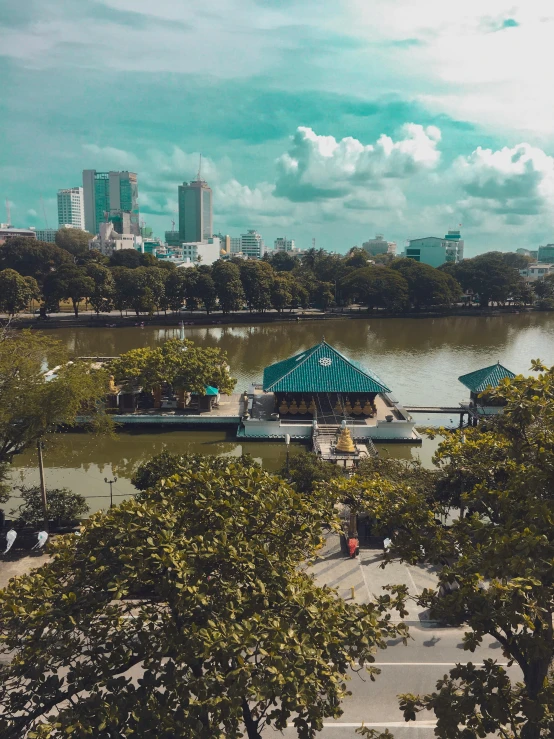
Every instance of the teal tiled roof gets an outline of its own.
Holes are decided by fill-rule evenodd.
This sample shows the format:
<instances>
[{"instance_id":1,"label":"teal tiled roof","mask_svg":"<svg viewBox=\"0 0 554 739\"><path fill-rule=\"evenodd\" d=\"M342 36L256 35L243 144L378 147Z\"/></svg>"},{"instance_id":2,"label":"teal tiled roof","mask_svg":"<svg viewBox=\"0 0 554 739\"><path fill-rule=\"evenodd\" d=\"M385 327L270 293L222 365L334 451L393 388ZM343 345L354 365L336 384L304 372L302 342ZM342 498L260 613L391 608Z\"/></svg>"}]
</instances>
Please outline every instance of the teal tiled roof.
<instances>
[{"instance_id":1,"label":"teal tiled roof","mask_svg":"<svg viewBox=\"0 0 554 739\"><path fill-rule=\"evenodd\" d=\"M321 343L307 350L264 368L263 387L265 392L322 393L326 392L349 393L381 393L390 391L377 376L343 356L339 351L323 341Z\"/></svg>"},{"instance_id":2,"label":"teal tiled roof","mask_svg":"<svg viewBox=\"0 0 554 739\"><path fill-rule=\"evenodd\" d=\"M474 393L482 393L489 387L493 388L497 387L503 378L514 378L515 374L503 366L498 362L497 364L460 376L458 380Z\"/></svg>"}]
</instances>

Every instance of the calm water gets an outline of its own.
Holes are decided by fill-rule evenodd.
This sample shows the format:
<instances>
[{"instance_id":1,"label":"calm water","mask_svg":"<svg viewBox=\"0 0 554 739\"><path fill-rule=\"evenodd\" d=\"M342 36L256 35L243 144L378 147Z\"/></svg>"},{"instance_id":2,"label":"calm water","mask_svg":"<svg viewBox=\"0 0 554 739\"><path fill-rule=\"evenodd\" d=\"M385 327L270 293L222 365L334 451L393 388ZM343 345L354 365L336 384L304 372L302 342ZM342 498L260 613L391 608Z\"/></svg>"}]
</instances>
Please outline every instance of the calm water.
<instances>
[{"instance_id":1,"label":"calm water","mask_svg":"<svg viewBox=\"0 0 554 739\"><path fill-rule=\"evenodd\" d=\"M325 339L349 357L362 363L380 376L400 402L406 405L455 405L468 398L468 392L457 380L458 376L498 361L516 372L528 373L531 358L539 358L548 364L554 364L554 314L538 313L473 318L463 317L428 319L386 319L368 318L245 326L184 327L186 336L201 345L219 347L227 352L232 372L238 381L237 390L245 390L252 381L261 381L264 367ZM48 487L64 486L86 495L93 510L108 505L109 486L104 483L104 477L118 477L113 493L124 497L133 491L128 478L139 463L166 448L171 452L239 455L244 450L260 460L266 468L276 470L285 462L285 448L283 444L249 442L242 445L223 431L172 431L161 433L119 433L116 439L100 439L79 433L57 435L48 441L44 456ZM178 328L135 327L115 329L63 329L49 332L66 343L71 353L78 356L114 356L132 348L154 345L178 334ZM13 473L14 483L34 484L38 482L34 453L27 452L14 458ZM436 443L426 440L421 448L404 445L379 446L380 453L405 458L418 455L429 466ZM420 424L450 423L450 417L418 417ZM14 499L6 511L18 502Z\"/></svg>"}]
</instances>

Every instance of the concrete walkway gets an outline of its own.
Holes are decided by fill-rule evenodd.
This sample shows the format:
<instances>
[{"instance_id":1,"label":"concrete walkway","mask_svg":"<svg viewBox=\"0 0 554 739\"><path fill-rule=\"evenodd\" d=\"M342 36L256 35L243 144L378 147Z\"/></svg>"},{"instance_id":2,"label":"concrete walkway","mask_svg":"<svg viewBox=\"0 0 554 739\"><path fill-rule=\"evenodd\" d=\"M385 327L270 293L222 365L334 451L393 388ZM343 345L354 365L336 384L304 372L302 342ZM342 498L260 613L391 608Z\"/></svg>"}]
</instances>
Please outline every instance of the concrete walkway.
<instances>
[{"instance_id":1,"label":"concrete walkway","mask_svg":"<svg viewBox=\"0 0 554 739\"><path fill-rule=\"evenodd\" d=\"M318 584L335 588L341 597L348 600L352 598L351 588L354 588L354 602L365 603L387 592L382 588L387 585L406 585L410 596L416 597L425 587L436 588L437 578L432 568L424 566L414 566L396 562L388 564L385 568L381 568L384 558L381 549L360 549L360 553L355 559L350 559L341 551L338 534L327 534L326 544L319 553L317 560L309 570L315 577ZM412 600L407 603L408 616L402 620L396 612L392 620L397 621L403 620L408 623L428 623L427 613Z\"/></svg>"}]
</instances>

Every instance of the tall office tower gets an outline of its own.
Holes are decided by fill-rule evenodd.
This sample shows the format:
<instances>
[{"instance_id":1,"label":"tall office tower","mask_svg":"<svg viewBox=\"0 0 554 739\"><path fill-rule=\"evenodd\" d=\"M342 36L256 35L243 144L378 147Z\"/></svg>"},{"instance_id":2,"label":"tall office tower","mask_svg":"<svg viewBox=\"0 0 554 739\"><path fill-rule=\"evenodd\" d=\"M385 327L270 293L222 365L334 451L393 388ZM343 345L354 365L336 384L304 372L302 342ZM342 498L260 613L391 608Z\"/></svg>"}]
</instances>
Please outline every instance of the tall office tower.
<instances>
[{"instance_id":1,"label":"tall office tower","mask_svg":"<svg viewBox=\"0 0 554 739\"><path fill-rule=\"evenodd\" d=\"M126 234L140 235L137 174L128 171L114 172L98 172L94 170L83 170L83 177L84 213L86 230L94 234L99 233L100 223L111 220L117 233Z\"/></svg>"},{"instance_id":2,"label":"tall office tower","mask_svg":"<svg viewBox=\"0 0 554 739\"><path fill-rule=\"evenodd\" d=\"M58 210L58 223L60 227L70 225L78 229L85 230L83 187L73 187L75 188L60 189L57 194Z\"/></svg>"},{"instance_id":3,"label":"tall office tower","mask_svg":"<svg viewBox=\"0 0 554 739\"><path fill-rule=\"evenodd\" d=\"M185 182L178 187L179 229L179 240L184 243L205 242L213 236L213 197L212 190L205 181L201 179L199 170L197 179L189 183Z\"/></svg>"},{"instance_id":4,"label":"tall office tower","mask_svg":"<svg viewBox=\"0 0 554 739\"><path fill-rule=\"evenodd\" d=\"M241 234L241 251L245 257L261 259L264 254L264 244L263 239L257 231L253 230L248 230L246 234Z\"/></svg>"}]
</instances>

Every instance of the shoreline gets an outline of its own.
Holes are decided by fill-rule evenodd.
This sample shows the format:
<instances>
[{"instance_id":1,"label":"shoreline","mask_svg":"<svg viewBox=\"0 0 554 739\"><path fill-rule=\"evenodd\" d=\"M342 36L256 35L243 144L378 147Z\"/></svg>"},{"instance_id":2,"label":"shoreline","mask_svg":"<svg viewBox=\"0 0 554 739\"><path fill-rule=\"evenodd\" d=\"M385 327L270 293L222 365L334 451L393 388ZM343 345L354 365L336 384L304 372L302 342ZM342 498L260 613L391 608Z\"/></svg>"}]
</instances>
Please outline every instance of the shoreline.
<instances>
[{"instance_id":1,"label":"shoreline","mask_svg":"<svg viewBox=\"0 0 554 739\"><path fill-rule=\"evenodd\" d=\"M14 318L11 326L16 329L51 329L80 327L85 328L111 328L132 327L137 325L152 326L178 326L182 323L189 326L205 326L221 324L253 324L350 319L385 318L419 319L453 317L488 317L524 313L541 313L546 312L527 307L518 309L511 307L477 308L460 307L446 310L395 313L383 311L354 310L318 312L298 311L286 313L269 312L265 313L251 313L243 312L224 314L215 312L208 315L199 313L140 316L130 315L123 316L106 314L98 316L88 313L82 314L77 318L71 314L54 316L45 320L28 315ZM8 320L5 316L0 320Z\"/></svg>"}]
</instances>

